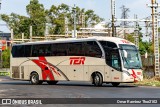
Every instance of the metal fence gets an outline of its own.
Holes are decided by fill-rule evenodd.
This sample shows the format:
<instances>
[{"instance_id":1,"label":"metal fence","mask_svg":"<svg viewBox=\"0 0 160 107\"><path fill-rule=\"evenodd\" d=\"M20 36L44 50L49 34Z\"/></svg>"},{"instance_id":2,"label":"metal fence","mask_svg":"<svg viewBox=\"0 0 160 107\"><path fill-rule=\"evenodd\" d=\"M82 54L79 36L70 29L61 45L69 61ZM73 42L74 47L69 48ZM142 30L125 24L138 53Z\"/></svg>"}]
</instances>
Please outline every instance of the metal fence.
<instances>
[{"instance_id":1,"label":"metal fence","mask_svg":"<svg viewBox=\"0 0 160 107\"><path fill-rule=\"evenodd\" d=\"M144 55L141 56L143 68L144 74L145 76L152 77L155 75L154 70L154 56L153 55L149 55L146 59Z\"/></svg>"}]
</instances>

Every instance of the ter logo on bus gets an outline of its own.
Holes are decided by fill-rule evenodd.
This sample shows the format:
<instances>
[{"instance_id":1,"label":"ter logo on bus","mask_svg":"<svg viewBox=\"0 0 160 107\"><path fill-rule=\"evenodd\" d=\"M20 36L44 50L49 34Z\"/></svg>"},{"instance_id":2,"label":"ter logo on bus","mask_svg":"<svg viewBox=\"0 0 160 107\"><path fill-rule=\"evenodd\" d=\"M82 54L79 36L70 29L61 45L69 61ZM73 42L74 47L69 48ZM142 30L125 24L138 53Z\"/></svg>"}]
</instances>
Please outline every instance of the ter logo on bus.
<instances>
[{"instance_id":1,"label":"ter logo on bus","mask_svg":"<svg viewBox=\"0 0 160 107\"><path fill-rule=\"evenodd\" d=\"M80 64L84 65L85 59L85 57L70 57L70 65L82 65Z\"/></svg>"},{"instance_id":2,"label":"ter logo on bus","mask_svg":"<svg viewBox=\"0 0 160 107\"><path fill-rule=\"evenodd\" d=\"M131 43L129 41L125 40L120 40L124 43Z\"/></svg>"}]
</instances>

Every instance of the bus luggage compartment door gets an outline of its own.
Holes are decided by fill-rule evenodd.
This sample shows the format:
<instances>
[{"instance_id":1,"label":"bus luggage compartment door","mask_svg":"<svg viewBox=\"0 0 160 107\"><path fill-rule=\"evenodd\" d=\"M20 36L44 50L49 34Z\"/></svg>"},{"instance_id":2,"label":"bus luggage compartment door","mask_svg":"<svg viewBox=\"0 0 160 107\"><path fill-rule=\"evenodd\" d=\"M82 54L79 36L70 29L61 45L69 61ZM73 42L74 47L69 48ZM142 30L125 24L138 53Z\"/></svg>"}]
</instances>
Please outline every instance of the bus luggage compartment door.
<instances>
[{"instance_id":1,"label":"bus luggage compartment door","mask_svg":"<svg viewBox=\"0 0 160 107\"><path fill-rule=\"evenodd\" d=\"M69 79L70 80L83 80L83 70L84 66L82 65L73 65L69 67L68 68L67 72L68 70L67 75Z\"/></svg>"}]
</instances>

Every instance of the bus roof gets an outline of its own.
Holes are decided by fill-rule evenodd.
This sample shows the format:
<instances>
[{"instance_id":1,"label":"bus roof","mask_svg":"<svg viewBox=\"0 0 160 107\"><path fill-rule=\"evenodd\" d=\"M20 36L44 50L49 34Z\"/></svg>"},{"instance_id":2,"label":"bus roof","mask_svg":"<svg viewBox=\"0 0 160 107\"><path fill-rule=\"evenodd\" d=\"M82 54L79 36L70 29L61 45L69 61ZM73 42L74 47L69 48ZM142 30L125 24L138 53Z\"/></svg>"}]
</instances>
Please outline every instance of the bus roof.
<instances>
[{"instance_id":1,"label":"bus roof","mask_svg":"<svg viewBox=\"0 0 160 107\"><path fill-rule=\"evenodd\" d=\"M53 40L46 40L42 41L30 42L23 43L20 45L34 44L38 44L43 43L41 44L46 43L44 44L51 43L62 43L73 42L88 41L94 41L92 40L97 41L95 40L100 41L108 41L113 42L117 44L127 44L134 45L134 44L125 39L116 37L98 37L100 36L96 37L98 36L92 36L94 37L82 38L65 38ZM20 44L15 44L18 45Z\"/></svg>"}]
</instances>

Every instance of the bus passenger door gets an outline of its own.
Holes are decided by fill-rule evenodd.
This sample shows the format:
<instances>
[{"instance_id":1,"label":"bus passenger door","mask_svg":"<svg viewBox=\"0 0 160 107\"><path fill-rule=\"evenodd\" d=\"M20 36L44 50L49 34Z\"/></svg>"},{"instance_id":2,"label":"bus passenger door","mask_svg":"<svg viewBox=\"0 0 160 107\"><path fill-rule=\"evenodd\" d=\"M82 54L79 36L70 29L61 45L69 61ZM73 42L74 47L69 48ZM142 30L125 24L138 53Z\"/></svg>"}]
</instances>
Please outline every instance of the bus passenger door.
<instances>
[{"instance_id":1,"label":"bus passenger door","mask_svg":"<svg viewBox=\"0 0 160 107\"><path fill-rule=\"evenodd\" d=\"M120 82L122 80L122 76L121 67L120 58L118 52L118 50L113 50L111 54L111 65L110 69L111 73L111 79L112 77L111 81L114 82Z\"/></svg>"},{"instance_id":2,"label":"bus passenger door","mask_svg":"<svg viewBox=\"0 0 160 107\"><path fill-rule=\"evenodd\" d=\"M121 67L121 63L120 59L119 50L116 44L112 42L108 41L100 41L101 45L102 45L105 52L106 63L107 65L105 69L105 80L108 82L120 82L122 77Z\"/></svg>"}]
</instances>

